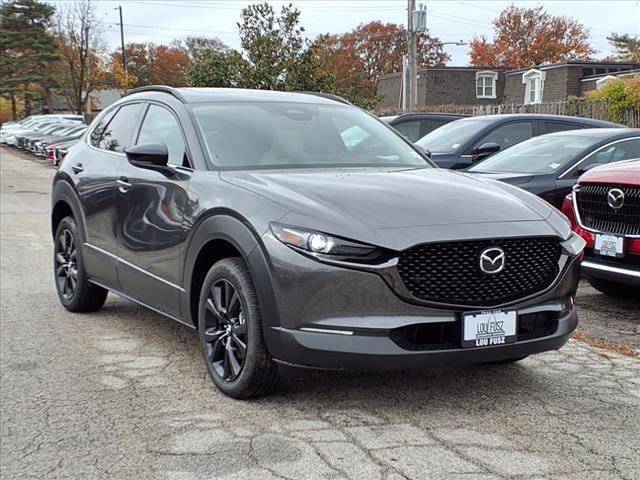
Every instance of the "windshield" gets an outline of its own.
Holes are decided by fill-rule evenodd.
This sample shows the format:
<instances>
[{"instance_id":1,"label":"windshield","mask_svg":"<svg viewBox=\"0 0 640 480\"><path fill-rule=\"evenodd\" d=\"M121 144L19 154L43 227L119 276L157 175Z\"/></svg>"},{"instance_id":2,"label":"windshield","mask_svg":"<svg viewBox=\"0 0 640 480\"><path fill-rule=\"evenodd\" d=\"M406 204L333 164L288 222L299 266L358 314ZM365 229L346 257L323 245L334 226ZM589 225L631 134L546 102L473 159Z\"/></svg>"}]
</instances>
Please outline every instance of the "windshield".
<instances>
[{"instance_id":1,"label":"windshield","mask_svg":"<svg viewBox=\"0 0 640 480\"><path fill-rule=\"evenodd\" d=\"M522 173L551 173L560 169L576 156L590 147L600 140L582 136L560 135L536 137L518 144L494 155L472 167L467 171L474 172L484 172L488 173L495 172Z\"/></svg>"},{"instance_id":2,"label":"windshield","mask_svg":"<svg viewBox=\"0 0 640 480\"><path fill-rule=\"evenodd\" d=\"M356 108L339 105L327 105L265 102L261 103L220 103L193 106L193 112L212 162L220 168L279 168L313 166L396 166L425 167L430 166L415 150L390 129L376 119Z\"/></svg>"},{"instance_id":3,"label":"windshield","mask_svg":"<svg viewBox=\"0 0 640 480\"><path fill-rule=\"evenodd\" d=\"M466 144L476 133L487 125L487 120L477 119L466 120L456 121L448 123L432 131L417 141L416 143L433 153L453 153Z\"/></svg>"}]
</instances>

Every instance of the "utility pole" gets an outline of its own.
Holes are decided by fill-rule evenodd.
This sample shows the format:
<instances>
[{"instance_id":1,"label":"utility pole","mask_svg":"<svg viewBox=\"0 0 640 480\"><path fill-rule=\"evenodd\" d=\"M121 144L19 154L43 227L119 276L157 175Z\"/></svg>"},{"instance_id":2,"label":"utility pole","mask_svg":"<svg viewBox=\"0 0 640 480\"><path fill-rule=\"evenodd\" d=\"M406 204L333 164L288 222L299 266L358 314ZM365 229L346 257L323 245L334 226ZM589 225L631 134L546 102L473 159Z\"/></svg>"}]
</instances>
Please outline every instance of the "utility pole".
<instances>
[{"instance_id":1,"label":"utility pole","mask_svg":"<svg viewBox=\"0 0 640 480\"><path fill-rule=\"evenodd\" d=\"M125 55L125 50L124 33L123 24L122 7L119 5L117 8L119 11L120 35L121 33L121 46L122 64L125 75L127 74L126 60Z\"/></svg>"},{"instance_id":2,"label":"utility pole","mask_svg":"<svg viewBox=\"0 0 640 480\"><path fill-rule=\"evenodd\" d=\"M408 51L408 83L407 88L408 92L406 106L407 104L407 111L414 111L417 103L417 43L416 32L414 28L414 22L415 0L408 0L407 12L408 16L407 23L407 31L408 37L407 41Z\"/></svg>"}]
</instances>

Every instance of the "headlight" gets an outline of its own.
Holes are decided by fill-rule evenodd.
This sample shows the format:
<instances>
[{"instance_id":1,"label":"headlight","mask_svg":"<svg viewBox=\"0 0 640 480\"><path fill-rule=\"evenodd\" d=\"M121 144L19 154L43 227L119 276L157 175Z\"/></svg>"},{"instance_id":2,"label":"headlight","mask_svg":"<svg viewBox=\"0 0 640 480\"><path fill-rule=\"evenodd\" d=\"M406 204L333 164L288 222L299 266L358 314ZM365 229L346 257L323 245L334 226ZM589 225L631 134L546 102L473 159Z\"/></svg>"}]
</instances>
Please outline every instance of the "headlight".
<instances>
[{"instance_id":1,"label":"headlight","mask_svg":"<svg viewBox=\"0 0 640 480\"><path fill-rule=\"evenodd\" d=\"M580 255L583 251L586 245L586 241L582 237L575 233L573 233L567 240L562 243L563 248L569 255L574 256Z\"/></svg>"},{"instance_id":2,"label":"headlight","mask_svg":"<svg viewBox=\"0 0 640 480\"><path fill-rule=\"evenodd\" d=\"M275 237L282 242L293 247L301 249L315 254L345 257L360 257L369 255L375 251L376 247L343 239L319 232L271 223L271 230Z\"/></svg>"}]
</instances>

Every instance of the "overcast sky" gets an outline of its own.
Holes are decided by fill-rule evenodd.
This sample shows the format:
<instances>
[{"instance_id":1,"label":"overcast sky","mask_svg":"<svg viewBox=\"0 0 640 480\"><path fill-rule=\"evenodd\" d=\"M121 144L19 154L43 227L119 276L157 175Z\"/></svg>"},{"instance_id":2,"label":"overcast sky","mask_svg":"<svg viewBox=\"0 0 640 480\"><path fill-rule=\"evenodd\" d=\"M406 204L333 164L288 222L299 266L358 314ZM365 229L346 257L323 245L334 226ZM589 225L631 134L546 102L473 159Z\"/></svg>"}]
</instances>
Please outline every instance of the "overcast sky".
<instances>
[{"instance_id":1,"label":"overcast sky","mask_svg":"<svg viewBox=\"0 0 640 480\"><path fill-rule=\"evenodd\" d=\"M427 0L428 30L443 41L468 41L476 35L484 34L491 38L492 31L491 22L502 9L515 2L519 6L533 7L542 4L547 11L555 15L567 15L575 18L590 30L591 45L598 50L598 57L604 57L612 52L606 38L612 32L640 34L640 0L580 0L526 1L476 0L457 1L451 0ZM106 38L111 48L120 46L117 5L122 5L125 28L125 42L142 42L169 43L172 39L190 36L216 36L231 47L239 48L239 40L236 26L242 8L252 2L241 0L126 0L122 1L100 0L98 4L99 13L106 29ZM282 4L293 3L301 12L301 22L310 38L322 33L341 33L352 29L361 23L377 20L402 24L406 24L406 0L294 0L290 2L271 1L278 11ZM446 50L451 57L450 66L468 65L468 47L447 45Z\"/></svg>"}]
</instances>

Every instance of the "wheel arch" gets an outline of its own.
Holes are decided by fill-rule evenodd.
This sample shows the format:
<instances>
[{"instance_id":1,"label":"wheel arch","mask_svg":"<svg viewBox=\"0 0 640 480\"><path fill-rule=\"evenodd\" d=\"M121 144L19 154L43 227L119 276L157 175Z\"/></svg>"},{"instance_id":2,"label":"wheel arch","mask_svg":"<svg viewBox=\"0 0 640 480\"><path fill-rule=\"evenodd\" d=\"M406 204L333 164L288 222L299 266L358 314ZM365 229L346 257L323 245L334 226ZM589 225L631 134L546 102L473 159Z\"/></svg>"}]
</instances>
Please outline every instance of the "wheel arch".
<instances>
[{"instance_id":1,"label":"wheel arch","mask_svg":"<svg viewBox=\"0 0 640 480\"><path fill-rule=\"evenodd\" d=\"M185 293L181 305L184 319L198 328L198 304L200 291L204 278L212 265L221 259L236 256L241 257L247 265L255 287L262 316L265 341L269 341L268 328L277 316L275 298L266 255L259 235L246 220L227 212L218 212L199 222L188 244L184 262L183 283Z\"/></svg>"},{"instance_id":2,"label":"wheel arch","mask_svg":"<svg viewBox=\"0 0 640 480\"><path fill-rule=\"evenodd\" d=\"M80 205L80 201L73 187L66 180L58 180L54 185L52 193L51 228L53 237L61 220L67 216L72 216L79 228L79 233L83 242L86 240L85 224L84 220L83 211Z\"/></svg>"}]
</instances>

